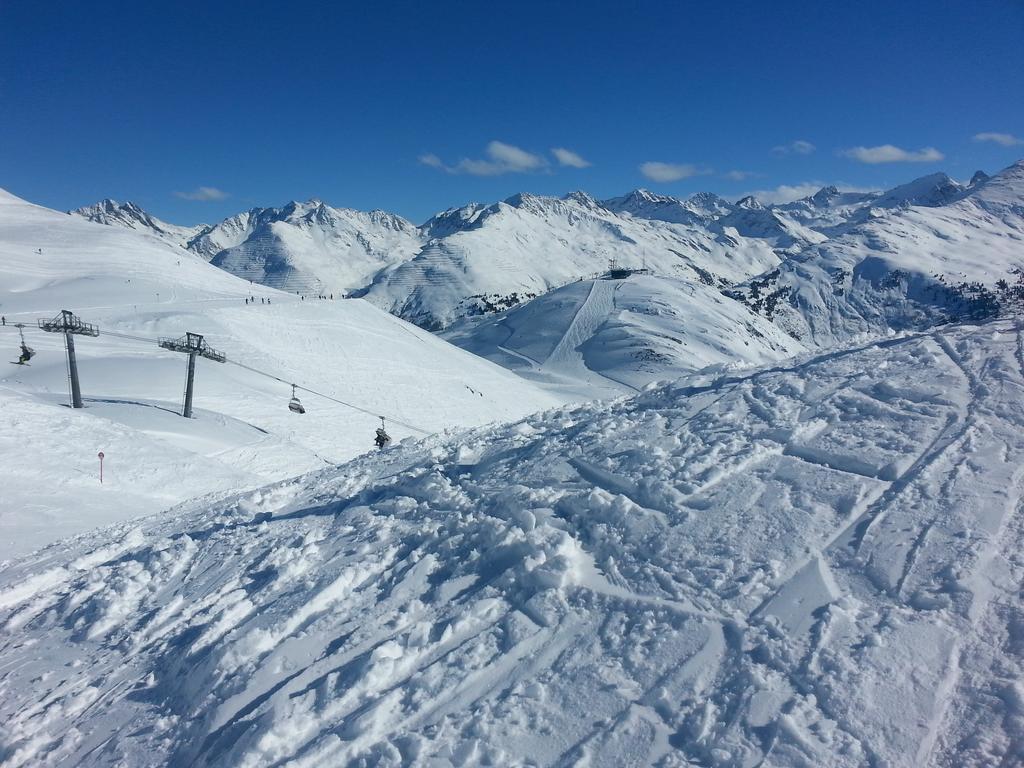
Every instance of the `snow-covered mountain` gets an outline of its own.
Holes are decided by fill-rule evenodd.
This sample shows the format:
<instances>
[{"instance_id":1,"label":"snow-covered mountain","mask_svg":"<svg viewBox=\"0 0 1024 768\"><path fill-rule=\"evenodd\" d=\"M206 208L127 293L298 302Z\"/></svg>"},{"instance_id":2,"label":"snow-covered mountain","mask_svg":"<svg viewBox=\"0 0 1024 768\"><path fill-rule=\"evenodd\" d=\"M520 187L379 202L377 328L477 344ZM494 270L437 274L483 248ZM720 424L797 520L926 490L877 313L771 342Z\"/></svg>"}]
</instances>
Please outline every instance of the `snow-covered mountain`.
<instances>
[{"instance_id":1,"label":"snow-covered mountain","mask_svg":"<svg viewBox=\"0 0 1024 768\"><path fill-rule=\"evenodd\" d=\"M653 193L645 189L636 189L627 195L602 201L602 206L616 213L624 213L637 218L665 221L671 223L694 225L704 224L732 211L734 207L722 198L712 193L698 193L685 199Z\"/></svg>"},{"instance_id":2,"label":"snow-covered mountain","mask_svg":"<svg viewBox=\"0 0 1024 768\"><path fill-rule=\"evenodd\" d=\"M396 441L415 435L518 417L562 402L511 373L359 300L312 301L249 283L212 266L196 254L172 247L138 231L97 224L30 204L0 190L0 340L8 349L0 382L0 467L0 561L51 541L116 520L158 512L195 496L255 487L341 461L372 449L378 414L388 417L387 430ZM99 337L78 337L77 357L86 408L67 409L67 374L62 334L40 332L36 320L56 316L64 308L99 326ZM197 364L194 420L179 417L187 356L157 347L157 338L179 338L189 331L203 334L210 345L228 356L225 365L202 359ZM14 366L20 338L15 323L23 323L26 342L37 351L29 366ZM302 416L288 411L292 381L320 394L298 391L307 412ZM106 453L104 484L97 479L97 452ZM10 757L0 746L0 763Z\"/></svg>"},{"instance_id":3,"label":"snow-covered mountain","mask_svg":"<svg viewBox=\"0 0 1024 768\"><path fill-rule=\"evenodd\" d=\"M290 292L305 294L343 294L364 286L380 272L410 259L420 248L422 240L417 227L399 216L381 211L365 212L342 208L334 208L316 199L303 203L292 202L281 208L255 208L206 229L189 242L189 249L207 258L215 265L242 278Z\"/></svg>"},{"instance_id":4,"label":"snow-covered mountain","mask_svg":"<svg viewBox=\"0 0 1024 768\"><path fill-rule=\"evenodd\" d=\"M415 257L378 275L362 295L377 305L427 328L445 328L458 319L510 306L582 278L591 278L607 272L612 261L620 267L638 269L645 267L660 275L731 284L778 265L780 259L768 241L738 237L734 231L618 213L579 191L562 198L520 194L493 205L450 210L424 225L425 232L445 233L430 240Z\"/></svg>"},{"instance_id":5,"label":"snow-covered mountain","mask_svg":"<svg viewBox=\"0 0 1024 768\"><path fill-rule=\"evenodd\" d=\"M787 206L767 206L745 197L715 219L706 218L702 229L739 242L749 239L773 245L779 264L734 286L694 279L692 274L668 279L656 273L620 281L572 283L492 316L460 318L444 333L451 341L545 384L568 381L593 396L638 386L713 364L748 365L787 356L806 348L825 348L861 335L919 328L965 315L980 316L1008 303L1024 303L1024 256L1019 247L1024 221L1019 213L1024 200L1019 164L991 178L980 174L964 187L943 174L932 175L883 193L842 193L831 187ZM614 202L627 218L650 217L680 221L693 215L681 202L639 191Z\"/></svg>"},{"instance_id":6,"label":"snow-covered mountain","mask_svg":"<svg viewBox=\"0 0 1024 768\"><path fill-rule=\"evenodd\" d=\"M319 200L313 199L303 203L293 201L280 208L253 208L212 226L176 227L162 222L131 203L120 204L109 200L70 212L96 222L148 232L199 255L222 269L246 280L288 292L309 295L332 294L341 295L366 286L377 273L412 257L421 247L423 239L416 227L402 217L382 211L366 212L330 206Z\"/></svg>"},{"instance_id":7,"label":"snow-covered mountain","mask_svg":"<svg viewBox=\"0 0 1024 768\"><path fill-rule=\"evenodd\" d=\"M447 210L422 226L308 203L250 211L196 235L187 251L112 217L108 227L0 196L0 334L17 350L19 320L38 355L0 380L0 494L0 760L5 765L261 765L980 766L1018 764L1024 724L1024 333L1017 319L993 316L1024 304L1024 162L964 185L937 174L879 194L828 189L784 207L698 195L683 201L639 192L602 203L581 192L560 198L525 195ZM66 409L64 341L32 324L67 307L102 329L77 345L87 408ZM200 332L228 361L198 360L195 420L176 416L186 359L154 342ZM305 299L243 280L209 262L252 276L316 280ZM329 269L370 301L313 299ZM367 452L380 415L397 441L385 451ZM380 309L444 331L461 349ZM98 450L106 455L104 484L96 477ZM308 413L286 407L295 392Z\"/></svg>"},{"instance_id":8,"label":"snow-covered mountain","mask_svg":"<svg viewBox=\"0 0 1024 768\"><path fill-rule=\"evenodd\" d=\"M1024 377L1021 332L1004 322L882 340L748 373L660 386L629 399L549 412L514 423L408 444L309 476L79 537L0 570L0 754L7 766L187 765L191 766L358 765L831 766L835 768L1017 765L1024 742L1024 605Z\"/></svg>"},{"instance_id":9,"label":"snow-covered mountain","mask_svg":"<svg viewBox=\"0 0 1024 768\"><path fill-rule=\"evenodd\" d=\"M934 173L896 187L871 200L871 207L919 206L936 207L955 202L964 194L966 188L943 173Z\"/></svg>"},{"instance_id":10,"label":"snow-covered mountain","mask_svg":"<svg viewBox=\"0 0 1024 768\"><path fill-rule=\"evenodd\" d=\"M708 192L681 199L641 190L600 202L580 191L561 198L520 194L490 205L475 203L441 212L419 228L392 214L335 209L315 200L274 209L254 209L203 230L189 240L188 248L242 278L306 295L352 293L423 327L438 331L483 313L498 312L581 279L591 279L607 271L612 263L635 270L645 267L661 277L717 286L756 309L762 289L772 295L772 307L785 294L792 303L799 283L826 280L819 288L848 290L841 282L862 262L882 252L899 269L928 281L964 282L967 271L956 269L957 260L985 260L981 255L991 242L1002 253L1012 246L1020 217L992 219L985 205L971 205L993 181L979 171L966 186L938 172L883 192L845 192L829 186L804 199L780 205L765 205L750 196L734 204ZM1007 255L969 280L1008 280L1017 262ZM800 320L782 326L802 343L819 337ZM887 317L918 313L889 291ZM930 240L951 256L921 257L915 244ZM127 225L145 215L106 218L107 223ZM1020 201L1021 189L1005 193ZM947 234L945 220L957 220ZM820 311L821 299L810 301ZM812 310L794 305L798 313ZM876 295L868 303L884 301Z\"/></svg>"},{"instance_id":11,"label":"snow-covered mountain","mask_svg":"<svg viewBox=\"0 0 1024 768\"><path fill-rule=\"evenodd\" d=\"M921 327L958 318L983 316L1024 303L1024 160L993 176L963 187L939 173L884 194L862 216L828 239L784 260L780 267L726 291L807 344L825 348L864 333L875 334Z\"/></svg>"},{"instance_id":12,"label":"snow-covered mountain","mask_svg":"<svg viewBox=\"0 0 1024 768\"><path fill-rule=\"evenodd\" d=\"M111 199L106 199L94 205L78 208L67 213L81 217L93 222L122 227L153 235L175 246L187 248L190 241L201 232L207 229L207 225L203 224L189 227L169 224L153 216L131 201L120 203Z\"/></svg>"}]
</instances>

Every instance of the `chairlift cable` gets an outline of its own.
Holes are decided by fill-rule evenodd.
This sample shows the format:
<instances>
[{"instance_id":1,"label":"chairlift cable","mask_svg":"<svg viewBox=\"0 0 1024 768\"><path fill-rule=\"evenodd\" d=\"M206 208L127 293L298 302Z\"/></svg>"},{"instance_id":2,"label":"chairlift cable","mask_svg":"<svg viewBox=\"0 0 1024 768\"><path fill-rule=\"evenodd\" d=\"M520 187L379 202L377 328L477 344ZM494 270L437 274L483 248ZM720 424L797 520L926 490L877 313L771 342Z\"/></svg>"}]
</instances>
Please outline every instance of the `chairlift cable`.
<instances>
[{"instance_id":1,"label":"chairlift cable","mask_svg":"<svg viewBox=\"0 0 1024 768\"><path fill-rule=\"evenodd\" d=\"M344 406L376 418L381 418L381 414L302 385L294 383L278 376L240 362L229 357L226 362L254 373L279 382L286 385ZM102 335L145 343L157 344L158 340L119 332L104 330ZM412 431L425 435L433 434L428 430L423 429L395 417L385 414L387 419ZM15 325L5 326L14 329ZM32 330L32 326L27 326Z\"/></svg>"},{"instance_id":2,"label":"chairlift cable","mask_svg":"<svg viewBox=\"0 0 1024 768\"><path fill-rule=\"evenodd\" d=\"M288 386L331 401L376 418L380 418L380 414L316 390L286 380L277 376L229 358L227 362L262 376L272 379ZM389 420L406 428L424 435L430 435L430 432L391 416L386 416Z\"/></svg>"}]
</instances>

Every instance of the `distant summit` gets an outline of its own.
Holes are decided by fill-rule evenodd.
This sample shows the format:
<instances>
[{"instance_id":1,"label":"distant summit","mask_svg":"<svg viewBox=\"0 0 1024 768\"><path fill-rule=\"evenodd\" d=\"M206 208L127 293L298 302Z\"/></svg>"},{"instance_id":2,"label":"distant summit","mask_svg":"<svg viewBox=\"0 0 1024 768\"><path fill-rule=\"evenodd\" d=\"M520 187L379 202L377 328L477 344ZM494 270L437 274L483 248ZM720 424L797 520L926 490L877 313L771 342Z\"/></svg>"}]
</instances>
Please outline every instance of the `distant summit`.
<instances>
[{"instance_id":1,"label":"distant summit","mask_svg":"<svg viewBox=\"0 0 1024 768\"><path fill-rule=\"evenodd\" d=\"M966 189L943 172L924 176L902 185L896 187L888 191L875 200L872 204L877 207L887 207L913 205L933 207L944 205L959 199Z\"/></svg>"},{"instance_id":2,"label":"distant summit","mask_svg":"<svg viewBox=\"0 0 1024 768\"><path fill-rule=\"evenodd\" d=\"M991 177L983 171L979 170L974 173L969 182L968 186L973 187L988 180Z\"/></svg>"},{"instance_id":3,"label":"distant summit","mask_svg":"<svg viewBox=\"0 0 1024 768\"><path fill-rule=\"evenodd\" d=\"M107 198L96 204L72 210L67 213L98 223L118 226L148 233L176 246L187 247L190 240L206 228L206 224L189 227L169 224L149 214L135 203L130 201L123 203Z\"/></svg>"}]
</instances>

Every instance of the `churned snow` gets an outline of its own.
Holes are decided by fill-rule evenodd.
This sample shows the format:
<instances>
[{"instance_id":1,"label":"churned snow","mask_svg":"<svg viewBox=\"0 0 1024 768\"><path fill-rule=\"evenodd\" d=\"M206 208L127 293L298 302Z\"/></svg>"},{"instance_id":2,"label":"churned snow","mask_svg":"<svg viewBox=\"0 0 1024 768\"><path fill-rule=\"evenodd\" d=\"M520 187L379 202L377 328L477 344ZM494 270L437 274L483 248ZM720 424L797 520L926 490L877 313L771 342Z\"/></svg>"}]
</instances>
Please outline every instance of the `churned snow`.
<instances>
[{"instance_id":1,"label":"churned snow","mask_svg":"<svg viewBox=\"0 0 1024 768\"><path fill-rule=\"evenodd\" d=\"M0 752L8 765L558 765L1010 765L1018 761L1024 741L1022 610L1024 437L1024 339L1014 324L1000 321L899 336L744 372L697 375L610 403L555 409L513 424L416 442L221 501L196 501L174 514L116 526L47 549L0 572Z\"/></svg>"}]
</instances>

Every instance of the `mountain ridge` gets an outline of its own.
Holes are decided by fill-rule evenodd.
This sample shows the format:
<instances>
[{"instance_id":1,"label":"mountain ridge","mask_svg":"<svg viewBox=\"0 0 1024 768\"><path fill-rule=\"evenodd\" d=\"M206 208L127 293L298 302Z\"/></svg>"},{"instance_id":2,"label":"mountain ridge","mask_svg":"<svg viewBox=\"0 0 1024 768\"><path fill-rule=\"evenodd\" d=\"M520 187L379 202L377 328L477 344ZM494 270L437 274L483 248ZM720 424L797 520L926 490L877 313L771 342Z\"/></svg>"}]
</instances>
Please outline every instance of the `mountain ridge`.
<instances>
[{"instance_id":1,"label":"mountain ridge","mask_svg":"<svg viewBox=\"0 0 1024 768\"><path fill-rule=\"evenodd\" d=\"M599 200L582 190L555 197L521 192L491 203L472 203L443 210L420 225L384 211L365 212L333 207L316 198L303 203L294 200L279 208L253 208L198 231L185 247L233 274L295 293L361 296L392 313L436 331L478 314L507 308L571 282L598 276L614 264L627 269L649 269L667 277L706 281L738 288L789 263L816 261L832 242L839 248L859 248L868 257L880 241L870 233L877 222L899 218L911 227L933 228L928 210L939 218L962 200L981 219L999 216L1004 224L984 226L995 242L1012 236L1022 195L1019 183L1007 185L1007 175L1018 163L991 177L979 171L964 185L941 173L930 174L882 192L851 192L827 185L798 201L766 205L748 195L734 203L707 191L682 198L638 188L622 196ZM112 225L144 227L145 211L131 211L132 216L96 218ZM942 273L942 264L921 264L929 276ZM962 226L966 209L955 209ZM889 237L886 248L901 247Z\"/></svg>"}]
</instances>

